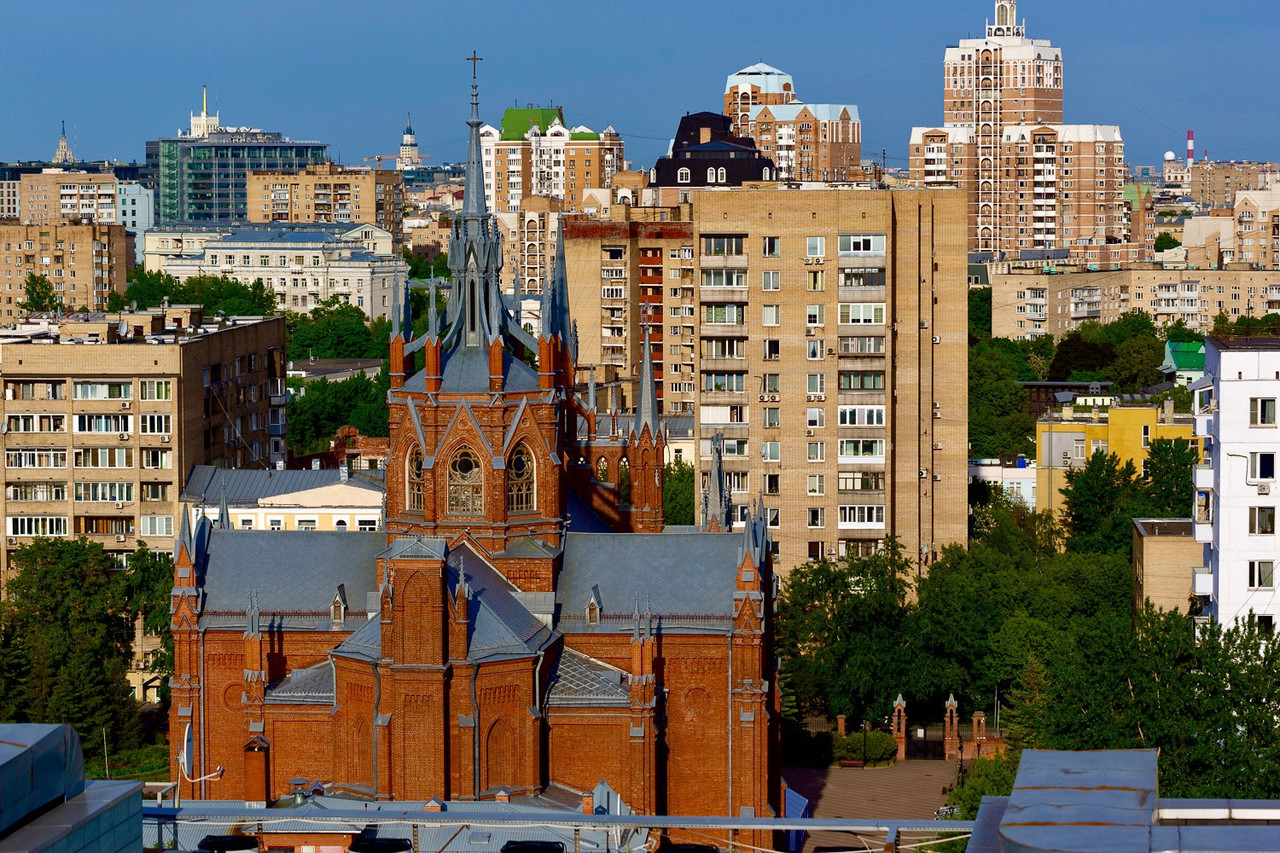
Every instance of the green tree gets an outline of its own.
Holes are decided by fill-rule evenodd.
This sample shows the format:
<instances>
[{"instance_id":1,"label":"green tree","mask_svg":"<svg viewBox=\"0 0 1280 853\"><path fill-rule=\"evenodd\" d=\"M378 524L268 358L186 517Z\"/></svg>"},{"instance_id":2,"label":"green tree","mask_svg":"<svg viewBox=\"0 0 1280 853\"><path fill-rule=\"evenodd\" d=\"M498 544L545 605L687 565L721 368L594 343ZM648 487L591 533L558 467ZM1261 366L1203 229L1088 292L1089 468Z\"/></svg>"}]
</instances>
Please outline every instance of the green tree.
<instances>
[{"instance_id":1,"label":"green tree","mask_svg":"<svg viewBox=\"0 0 1280 853\"><path fill-rule=\"evenodd\" d=\"M1146 497L1144 515L1154 518L1186 518L1192 514L1193 468L1199 461L1197 450L1188 440L1160 438L1150 442L1145 465L1146 479Z\"/></svg>"},{"instance_id":2,"label":"green tree","mask_svg":"<svg viewBox=\"0 0 1280 853\"><path fill-rule=\"evenodd\" d=\"M1204 343L1204 334L1195 330L1189 329L1182 318L1179 318L1172 323L1167 325L1163 329L1165 340L1171 342L1193 342Z\"/></svg>"},{"instance_id":3,"label":"green tree","mask_svg":"<svg viewBox=\"0 0 1280 853\"><path fill-rule=\"evenodd\" d=\"M693 525L695 518L694 506L695 487L695 471L693 465L678 458L664 466L662 478L664 522L668 525Z\"/></svg>"},{"instance_id":4,"label":"green tree","mask_svg":"<svg viewBox=\"0 0 1280 853\"><path fill-rule=\"evenodd\" d=\"M787 660L788 676L802 711L829 715L843 714L875 720L888 714L890 700L902 688L906 664L907 578L912 566L898 541L890 536L881 552L867 557L846 557L841 563L822 559L795 567L784 580L777 626L778 646Z\"/></svg>"},{"instance_id":5,"label":"green tree","mask_svg":"<svg viewBox=\"0 0 1280 853\"><path fill-rule=\"evenodd\" d=\"M386 401L389 384L389 374L386 364L374 379L361 373L340 382L330 382L325 379L305 383L302 389L306 393L292 393L287 404L289 449L296 455L304 455L328 450L331 439L340 427L350 424L366 435L385 436L389 434L389 409Z\"/></svg>"},{"instance_id":6,"label":"green tree","mask_svg":"<svg viewBox=\"0 0 1280 853\"><path fill-rule=\"evenodd\" d=\"M1127 393L1133 393L1159 383L1163 378L1159 368L1163 360L1164 351L1160 342L1153 337L1141 336L1134 336L1126 339L1115 347L1115 358L1107 369L1107 376L1116 386L1115 390Z\"/></svg>"},{"instance_id":7,"label":"green tree","mask_svg":"<svg viewBox=\"0 0 1280 853\"><path fill-rule=\"evenodd\" d=\"M286 352L289 359L300 361L310 358L387 358L389 344L389 327L381 326L378 334L362 310L355 306L341 302L334 298L314 308L309 315L293 313L289 315L289 338Z\"/></svg>"},{"instance_id":8,"label":"green tree","mask_svg":"<svg viewBox=\"0 0 1280 853\"><path fill-rule=\"evenodd\" d=\"M13 699L1 705L10 721L22 722L68 722L76 726L87 754L98 755L104 728L114 748L130 748L138 744L139 724L136 704L129 693L126 675L135 613L130 607L129 572L120 572L114 559L98 544L85 540L38 538L14 551L10 560L15 572L6 585L6 599L0 603L0 677L0 695Z\"/></svg>"},{"instance_id":9,"label":"green tree","mask_svg":"<svg viewBox=\"0 0 1280 853\"><path fill-rule=\"evenodd\" d=\"M983 341L971 348L969 360L969 437L972 456L979 458L995 457L1002 453L1033 453L1034 418L1023 409L1027 399L1027 391L1017 383L1013 359L996 346L994 341Z\"/></svg>"},{"instance_id":10,"label":"green tree","mask_svg":"<svg viewBox=\"0 0 1280 853\"><path fill-rule=\"evenodd\" d=\"M969 334L971 339L978 340L990 338L992 333L992 290L989 286L988 287L970 288L968 292L968 304Z\"/></svg>"},{"instance_id":11,"label":"green tree","mask_svg":"<svg viewBox=\"0 0 1280 853\"><path fill-rule=\"evenodd\" d=\"M19 308L27 312L44 312L60 310L63 305L61 297L56 294L53 285L47 277L33 273L28 273L23 288L25 295L25 299L17 304Z\"/></svg>"},{"instance_id":12,"label":"green tree","mask_svg":"<svg viewBox=\"0 0 1280 853\"><path fill-rule=\"evenodd\" d=\"M965 770L962 780L946 791L947 804L957 807L956 820L975 820L983 797L998 797L1011 795L1020 759L1020 752L1011 750L1002 755L974 760Z\"/></svg>"},{"instance_id":13,"label":"green tree","mask_svg":"<svg viewBox=\"0 0 1280 853\"><path fill-rule=\"evenodd\" d=\"M1067 548L1077 552L1116 553L1128 554L1131 546L1132 518L1141 513L1144 483L1132 461L1121 462L1117 455L1099 450L1092 455L1083 467L1070 469L1066 473L1066 485L1060 490L1063 497L1063 525L1067 531Z\"/></svg>"},{"instance_id":14,"label":"green tree","mask_svg":"<svg viewBox=\"0 0 1280 853\"><path fill-rule=\"evenodd\" d=\"M1159 252L1163 252L1181 246L1181 242L1174 238L1170 232L1166 231L1162 231L1156 237L1154 243L1154 251Z\"/></svg>"}]
</instances>

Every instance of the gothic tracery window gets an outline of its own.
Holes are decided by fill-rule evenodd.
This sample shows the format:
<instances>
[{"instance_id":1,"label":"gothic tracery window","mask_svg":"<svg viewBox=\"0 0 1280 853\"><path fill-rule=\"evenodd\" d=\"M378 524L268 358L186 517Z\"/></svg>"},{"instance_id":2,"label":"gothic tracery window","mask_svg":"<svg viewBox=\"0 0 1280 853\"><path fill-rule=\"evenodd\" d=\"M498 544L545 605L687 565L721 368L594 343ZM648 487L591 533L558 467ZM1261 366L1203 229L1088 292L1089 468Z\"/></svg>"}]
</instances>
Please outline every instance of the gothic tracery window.
<instances>
[{"instance_id":1,"label":"gothic tracery window","mask_svg":"<svg viewBox=\"0 0 1280 853\"><path fill-rule=\"evenodd\" d=\"M526 446L520 445L512 456L508 464L507 491L507 508L509 513L521 513L534 511L536 505L535 494L534 462Z\"/></svg>"},{"instance_id":2,"label":"gothic tracery window","mask_svg":"<svg viewBox=\"0 0 1280 853\"><path fill-rule=\"evenodd\" d=\"M406 465L406 508L415 511L423 511L423 456L420 448L416 446L410 451Z\"/></svg>"},{"instance_id":3,"label":"gothic tracery window","mask_svg":"<svg viewBox=\"0 0 1280 853\"><path fill-rule=\"evenodd\" d=\"M448 512L452 514L471 515L483 515L483 481L479 461L470 450L464 448L456 453L449 464L447 492L448 496Z\"/></svg>"}]
</instances>

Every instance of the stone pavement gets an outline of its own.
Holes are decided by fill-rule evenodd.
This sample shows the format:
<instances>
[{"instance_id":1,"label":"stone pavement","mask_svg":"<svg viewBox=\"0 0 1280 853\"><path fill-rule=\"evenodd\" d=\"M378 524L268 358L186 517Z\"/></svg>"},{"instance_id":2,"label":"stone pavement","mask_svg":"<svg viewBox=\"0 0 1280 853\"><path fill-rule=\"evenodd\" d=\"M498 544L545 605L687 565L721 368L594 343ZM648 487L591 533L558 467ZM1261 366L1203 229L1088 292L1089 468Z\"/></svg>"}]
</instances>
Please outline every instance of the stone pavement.
<instances>
[{"instance_id":1,"label":"stone pavement","mask_svg":"<svg viewBox=\"0 0 1280 853\"><path fill-rule=\"evenodd\" d=\"M910 819L933 818L936 810L946 802L942 789L954 783L957 769L956 761L918 759L901 762L885 767L863 769L831 767L823 769L784 767L783 777L789 785L808 799L813 816L831 818L889 818ZM807 838L804 853L821 853L825 851L862 849L862 845L851 835L835 833L817 833Z\"/></svg>"}]
</instances>

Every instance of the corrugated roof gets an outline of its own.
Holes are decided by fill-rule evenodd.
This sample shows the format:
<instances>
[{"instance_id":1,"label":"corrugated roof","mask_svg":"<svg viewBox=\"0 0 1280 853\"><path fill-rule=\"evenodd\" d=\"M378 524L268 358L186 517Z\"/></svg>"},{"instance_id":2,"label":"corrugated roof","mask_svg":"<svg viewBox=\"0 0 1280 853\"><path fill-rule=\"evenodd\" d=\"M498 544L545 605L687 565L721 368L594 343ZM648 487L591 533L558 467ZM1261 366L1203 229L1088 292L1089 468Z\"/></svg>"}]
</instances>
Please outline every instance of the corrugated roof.
<instances>
[{"instance_id":1,"label":"corrugated roof","mask_svg":"<svg viewBox=\"0 0 1280 853\"><path fill-rule=\"evenodd\" d=\"M763 110L768 109L776 120L786 122L795 121L802 111L807 110L819 121L835 121L840 120L842 111L847 110L851 121L860 122L858 106L851 104L811 104L795 102L790 104L780 105L764 105L752 107L749 114L751 120L755 121Z\"/></svg>"}]
</instances>

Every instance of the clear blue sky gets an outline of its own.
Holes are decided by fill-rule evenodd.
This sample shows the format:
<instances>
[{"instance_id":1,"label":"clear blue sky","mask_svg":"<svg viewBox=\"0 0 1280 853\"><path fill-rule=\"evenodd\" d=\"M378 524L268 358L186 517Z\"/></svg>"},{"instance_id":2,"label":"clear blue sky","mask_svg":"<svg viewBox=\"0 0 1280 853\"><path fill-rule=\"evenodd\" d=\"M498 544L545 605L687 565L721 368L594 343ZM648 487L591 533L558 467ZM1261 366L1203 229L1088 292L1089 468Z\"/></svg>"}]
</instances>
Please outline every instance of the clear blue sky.
<instances>
[{"instance_id":1,"label":"clear blue sky","mask_svg":"<svg viewBox=\"0 0 1280 853\"><path fill-rule=\"evenodd\" d=\"M2 14L12 38L3 61L8 83L0 100L0 160L47 158L55 151L60 120L65 118L73 150L83 159L143 160L144 140L174 133L198 107L202 82L224 123L278 130L295 139L320 139L345 163L396 151L406 112L412 111L421 149L439 162L459 159L464 151L471 49L479 50L482 117L493 124L512 103L563 104L568 122L600 129L611 122L623 135L631 162L648 167L664 150L682 113L720 107L725 75L761 59L792 74L801 100L858 104L861 112L865 155L887 147L890 165L904 165L909 128L941 122L942 50L960 38L980 35L994 5L986 0L920 0L894 3L673 0L481 2L211 2L115 3L75 0L53 6L5 1ZM1064 50L1066 122L1120 124L1130 163L1156 163L1166 149L1183 153L1187 128L1214 159L1280 159L1280 93L1274 67L1278 25L1274 0L1022 0L1018 7L1032 37L1050 39Z\"/></svg>"}]
</instances>

